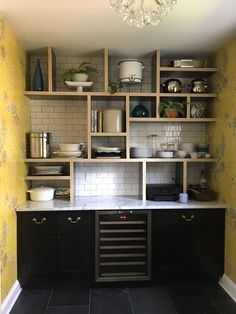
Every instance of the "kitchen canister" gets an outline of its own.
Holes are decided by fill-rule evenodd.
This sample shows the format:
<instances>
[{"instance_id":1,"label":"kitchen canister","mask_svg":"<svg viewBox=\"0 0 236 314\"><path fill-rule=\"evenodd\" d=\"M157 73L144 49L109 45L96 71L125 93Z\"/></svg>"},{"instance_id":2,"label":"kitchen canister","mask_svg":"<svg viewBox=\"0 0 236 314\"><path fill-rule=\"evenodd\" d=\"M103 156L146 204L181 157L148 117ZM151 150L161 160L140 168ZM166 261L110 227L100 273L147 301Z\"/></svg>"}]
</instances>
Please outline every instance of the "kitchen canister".
<instances>
[{"instance_id":1,"label":"kitchen canister","mask_svg":"<svg viewBox=\"0 0 236 314\"><path fill-rule=\"evenodd\" d=\"M110 109L109 110L105 110L103 113L103 132L114 133L118 133L123 131L123 114L122 110Z\"/></svg>"},{"instance_id":2,"label":"kitchen canister","mask_svg":"<svg viewBox=\"0 0 236 314\"><path fill-rule=\"evenodd\" d=\"M29 141L29 152L30 158L46 158L50 157L50 141L49 143L50 137L50 133L46 132L30 132L32 133L28 133Z\"/></svg>"},{"instance_id":3,"label":"kitchen canister","mask_svg":"<svg viewBox=\"0 0 236 314\"><path fill-rule=\"evenodd\" d=\"M179 196L179 202L182 203L187 203L188 201L188 194L186 193L180 193Z\"/></svg>"}]
</instances>

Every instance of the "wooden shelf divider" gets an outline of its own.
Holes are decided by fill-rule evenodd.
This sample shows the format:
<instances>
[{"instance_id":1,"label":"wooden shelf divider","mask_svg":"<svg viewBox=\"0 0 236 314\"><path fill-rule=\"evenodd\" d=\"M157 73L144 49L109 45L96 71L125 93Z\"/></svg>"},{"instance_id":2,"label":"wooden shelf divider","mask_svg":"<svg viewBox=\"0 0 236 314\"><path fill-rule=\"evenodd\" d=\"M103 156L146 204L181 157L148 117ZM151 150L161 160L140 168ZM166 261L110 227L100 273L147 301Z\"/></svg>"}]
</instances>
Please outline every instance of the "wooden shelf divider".
<instances>
[{"instance_id":1,"label":"wooden shelf divider","mask_svg":"<svg viewBox=\"0 0 236 314\"><path fill-rule=\"evenodd\" d=\"M218 68L178 68L161 66L161 53L159 48L152 56L151 92L118 92L114 94L109 94L109 49L104 48L103 53L103 91L78 92L74 91L56 91L55 79L56 77L56 57L51 47L47 47L48 67L48 91L25 91L25 96L34 99L51 99L81 99L87 101L87 144L88 158L58 158L34 159L26 158L25 163L58 164L67 164L69 167L70 175L62 176L26 176L25 180L30 181L55 180L69 180L70 192L71 201L74 196L74 172L76 163L135 163L139 164L140 176L139 180L140 184L140 192L142 200L146 201L147 165L153 163L182 163L183 167L183 189L186 193L188 184L188 164L201 163L213 163L217 160L213 158L198 158L194 159L188 158L130 158L130 123L137 123L147 122L166 123L208 123L215 122L217 118L191 118L191 101L204 99L208 101L217 97L217 93L161 93L160 86L161 77L170 76L174 73L182 77L188 78L197 73L202 77L207 77L217 72ZM104 100L116 98L124 102L126 111L125 128L125 132L116 133L98 132L91 132L92 96L96 100L100 97ZM100 159L92 158L92 145L96 137L124 137L126 154L126 158L115 159L111 158L106 158ZM186 102L186 118L161 118L159 115L159 109L161 98L173 98L171 99L179 98ZM145 97L150 99L153 112L151 117L142 118L130 117L130 105L131 97Z\"/></svg>"}]
</instances>

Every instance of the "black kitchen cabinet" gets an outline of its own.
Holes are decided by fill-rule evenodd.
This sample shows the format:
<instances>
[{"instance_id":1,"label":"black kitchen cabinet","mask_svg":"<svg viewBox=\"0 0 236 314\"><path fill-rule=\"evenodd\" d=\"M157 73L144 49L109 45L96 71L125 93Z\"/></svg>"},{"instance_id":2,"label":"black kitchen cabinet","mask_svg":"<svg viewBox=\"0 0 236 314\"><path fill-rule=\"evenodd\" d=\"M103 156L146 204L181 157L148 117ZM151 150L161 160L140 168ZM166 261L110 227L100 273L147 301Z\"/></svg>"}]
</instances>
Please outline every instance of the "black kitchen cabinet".
<instances>
[{"instance_id":1,"label":"black kitchen cabinet","mask_svg":"<svg viewBox=\"0 0 236 314\"><path fill-rule=\"evenodd\" d=\"M223 209L210 209L196 210L185 209L181 210L156 210L152 211L152 277L155 282L183 280L218 281L219 277L223 275L224 269L224 216L225 214Z\"/></svg>"},{"instance_id":2,"label":"black kitchen cabinet","mask_svg":"<svg viewBox=\"0 0 236 314\"><path fill-rule=\"evenodd\" d=\"M91 261L92 247L92 217L91 212L79 211L68 211L66 212L29 212L17 213L18 236L17 240L18 244L18 278L22 287L39 287L54 286L67 281L72 282L89 284L91 280L91 273L92 265Z\"/></svg>"}]
</instances>

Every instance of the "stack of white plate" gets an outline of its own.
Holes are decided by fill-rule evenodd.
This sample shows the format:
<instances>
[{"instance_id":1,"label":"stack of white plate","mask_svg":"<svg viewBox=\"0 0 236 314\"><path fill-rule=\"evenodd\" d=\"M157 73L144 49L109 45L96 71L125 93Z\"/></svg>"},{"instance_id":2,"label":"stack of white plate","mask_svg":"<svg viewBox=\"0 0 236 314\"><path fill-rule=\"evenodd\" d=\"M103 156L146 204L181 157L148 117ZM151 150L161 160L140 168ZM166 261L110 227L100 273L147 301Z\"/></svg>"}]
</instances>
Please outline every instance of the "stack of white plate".
<instances>
[{"instance_id":1,"label":"stack of white plate","mask_svg":"<svg viewBox=\"0 0 236 314\"><path fill-rule=\"evenodd\" d=\"M33 175L39 175L37 176L44 175L62 175L63 173L63 167L65 166L59 166L53 165L51 166L37 166L33 167L32 172Z\"/></svg>"},{"instance_id":2,"label":"stack of white plate","mask_svg":"<svg viewBox=\"0 0 236 314\"><path fill-rule=\"evenodd\" d=\"M82 155L82 151L80 149L80 145L82 144L59 144L59 150L57 152L53 152L53 157L59 157L72 158L76 158L81 156Z\"/></svg>"},{"instance_id":3,"label":"stack of white plate","mask_svg":"<svg viewBox=\"0 0 236 314\"><path fill-rule=\"evenodd\" d=\"M134 158L151 158L152 156L152 148L144 147L131 147L131 157Z\"/></svg>"},{"instance_id":4,"label":"stack of white plate","mask_svg":"<svg viewBox=\"0 0 236 314\"><path fill-rule=\"evenodd\" d=\"M104 152L105 153L113 153L111 152L115 153L113 152L118 153L120 153L121 149L118 147L96 147L95 150L100 153Z\"/></svg>"}]
</instances>

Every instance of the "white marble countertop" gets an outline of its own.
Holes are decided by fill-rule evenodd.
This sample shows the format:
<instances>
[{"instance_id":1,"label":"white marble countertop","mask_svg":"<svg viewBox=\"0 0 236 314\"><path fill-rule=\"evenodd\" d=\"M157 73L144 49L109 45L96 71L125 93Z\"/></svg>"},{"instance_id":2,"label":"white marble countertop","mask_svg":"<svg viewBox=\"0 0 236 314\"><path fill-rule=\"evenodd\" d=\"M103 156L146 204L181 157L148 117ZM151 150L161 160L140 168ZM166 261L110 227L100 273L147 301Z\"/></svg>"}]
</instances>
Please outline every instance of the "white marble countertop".
<instances>
[{"instance_id":1,"label":"white marble countertop","mask_svg":"<svg viewBox=\"0 0 236 314\"><path fill-rule=\"evenodd\" d=\"M77 197L72 201L60 200L56 199L51 201L42 202L28 201L16 209L17 212L42 211L55 211L78 210L119 210L154 209L196 209L219 208L226 208L225 204L216 201L212 202L200 202L191 200L185 204L177 202L161 201L162 202L147 201L143 201L139 199L134 197L125 196L119 197L109 196L107 197Z\"/></svg>"}]
</instances>

